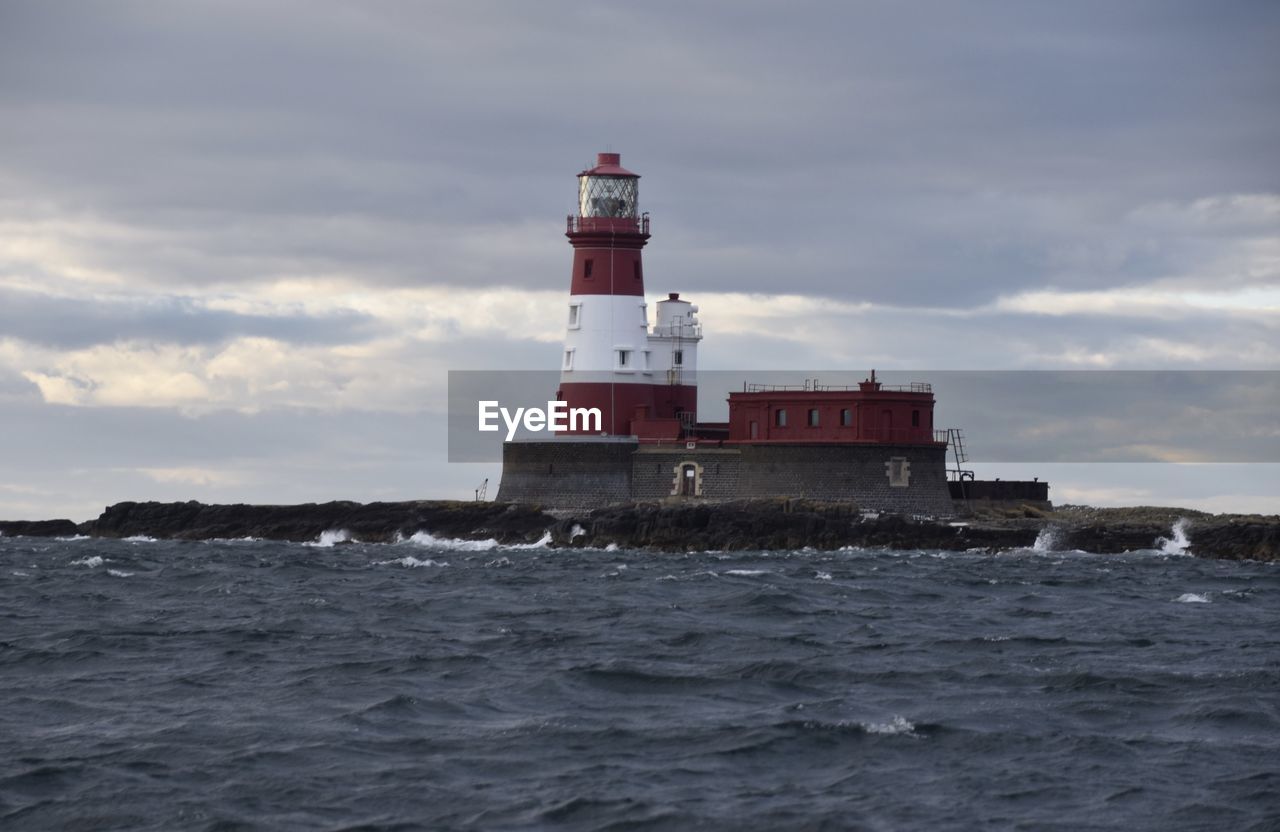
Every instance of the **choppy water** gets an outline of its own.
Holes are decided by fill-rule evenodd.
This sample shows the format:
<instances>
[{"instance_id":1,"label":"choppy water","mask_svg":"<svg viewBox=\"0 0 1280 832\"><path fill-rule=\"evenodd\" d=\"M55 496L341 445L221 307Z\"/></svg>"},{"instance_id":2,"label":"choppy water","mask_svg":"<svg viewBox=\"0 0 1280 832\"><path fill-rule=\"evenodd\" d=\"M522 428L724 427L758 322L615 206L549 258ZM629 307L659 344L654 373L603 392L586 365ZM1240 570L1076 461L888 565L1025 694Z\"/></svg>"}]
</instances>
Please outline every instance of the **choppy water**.
<instances>
[{"instance_id":1,"label":"choppy water","mask_svg":"<svg viewBox=\"0 0 1280 832\"><path fill-rule=\"evenodd\" d=\"M1280 567L1144 553L1115 557L1025 552L1000 556L866 551L665 555L536 549L453 548L426 537L395 546L0 539L0 827L7 829L376 829L449 828L686 829L1280 829Z\"/></svg>"}]
</instances>

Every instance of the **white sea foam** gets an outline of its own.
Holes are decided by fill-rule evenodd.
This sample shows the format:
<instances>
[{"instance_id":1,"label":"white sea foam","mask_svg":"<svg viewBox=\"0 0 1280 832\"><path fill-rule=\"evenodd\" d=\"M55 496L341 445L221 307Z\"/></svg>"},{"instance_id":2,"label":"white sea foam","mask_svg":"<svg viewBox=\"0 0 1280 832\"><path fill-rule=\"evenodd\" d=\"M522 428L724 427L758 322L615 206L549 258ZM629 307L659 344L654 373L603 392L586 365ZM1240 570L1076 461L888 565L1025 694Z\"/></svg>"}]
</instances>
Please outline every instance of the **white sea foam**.
<instances>
[{"instance_id":1,"label":"white sea foam","mask_svg":"<svg viewBox=\"0 0 1280 832\"><path fill-rule=\"evenodd\" d=\"M1210 603L1209 599L1206 595L1195 593L1184 593L1174 600L1177 602L1182 603Z\"/></svg>"},{"instance_id":2,"label":"white sea foam","mask_svg":"<svg viewBox=\"0 0 1280 832\"><path fill-rule=\"evenodd\" d=\"M666 574L656 579L656 581L662 582L673 581L679 580L676 576L672 574Z\"/></svg>"},{"instance_id":3,"label":"white sea foam","mask_svg":"<svg viewBox=\"0 0 1280 832\"><path fill-rule=\"evenodd\" d=\"M132 577L135 573L114 569L107 569L106 572L110 576L122 578Z\"/></svg>"},{"instance_id":4,"label":"white sea foam","mask_svg":"<svg viewBox=\"0 0 1280 832\"><path fill-rule=\"evenodd\" d=\"M725 575L740 576L758 576L768 574L768 570L738 569L731 569L724 572Z\"/></svg>"},{"instance_id":5,"label":"white sea foam","mask_svg":"<svg viewBox=\"0 0 1280 832\"><path fill-rule=\"evenodd\" d=\"M403 542L438 550L470 552L489 551L497 549L512 550L527 550L547 548L552 540L552 534L548 529L539 540L531 543L509 544L501 544L496 539L470 540L454 538L439 538L426 531L419 531Z\"/></svg>"},{"instance_id":6,"label":"white sea foam","mask_svg":"<svg viewBox=\"0 0 1280 832\"><path fill-rule=\"evenodd\" d=\"M509 567L513 565L513 562L507 557L503 556L489 561L483 565L487 568L496 568Z\"/></svg>"},{"instance_id":7,"label":"white sea foam","mask_svg":"<svg viewBox=\"0 0 1280 832\"><path fill-rule=\"evenodd\" d=\"M433 560L429 558L425 559L418 559L411 556L405 556L400 558L380 561L375 561L376 565L399 565L409 568L432 567L446 567L450 565L446 562Z\"/></svg>"},{"instance_id":8,"label":"white sea foam","mask_svg":"<svg viewBox=\"0 0 1280 832\"><path fill-rule=\"evenodd\" d=\"M604 551L609 552L616 552L620 548L616 542L611 542L605 546Z\"/></svg>"},{"instance_id":9,"label":"white sea foam","mask_svg":"<svg viewBox=\"0 0 1280 832\"><path fill-rule=\"evenodd\" d=\"M495 539L473 540L468 540L452 538L438 538L428 532L420 531L414 534L404 542L416 545L439 550L460 551L488 551L496 548L500 545Z\"/></svg>"},{"instance_id":10,"label":"white sea foam","mask_svg":"<svg viewBox=\"0 0 1280 832\"><path fill-rule=\"evenodd\" d=\"M73 535L75 536L63 537L56 537L55 540L62 542L74 542L92 539L87 535Z\"/></svg>"},{"instance_id":11,"label":"white sea foam","mask_svg":"<svg viewBox=\"0 0 1280 832\"><path fill-rule=\"evenodd\" d=\"M819 571L817 571L815 575L815 579L820 580L828 581L832 580L832 576L830 573Z\"/></svg>"},{"instance_id":12,"label":"white sea foam","mask_svg":"<svg viewBox=\"0 0 1280 832\"><path fill-rule=\"evenodd\" d=\"M881 723L861 723L862 728L871 734L896 735L908 735L915 736L915 725L901 716L895 716L889 722Z\"/></svg>"},{"instance_id":13,"label":"white sea foam","mask_svg":"<svg viewBox=\"0 0 1280 832\"><path fill-rule=\"evenodd\" d=\"M135 544L140 543L153 543L158 542L156 538L143 535L136 535L128 537L122 539L123 541Z\"/></svg>"},{"instance_id":14,"label":"white sea foam","mask_svg":"<svg viewBox=\"0 0 1280 832\"><path fill-rule=\"evenodd\" d=\"M317 541L304 544L304 545L321 548L329 548L334 546L339 543L353 542L348 530L336 529L322 532Z\"/></svg>"},{"instance_id":15,"label":"white sea foam","mask_svg":"<svg viewBox=\"0 0 1280 832\"><path fill-rule=\"evenodd\" d=\"M1159 537L1156 542L1161 553L1172 555L1185 555L1190 542L1186 531L1190 521L1186 518L1179 518L1173 525L1171 529L1171 538Z\"/></svg>"},{"instance_id":16,"label":"white sea foam","mask_svg":"<svg viewBox=\"0 0 1280 832\"><path fill-rule=\"evenodd\" d=\"M94 555L71 561L70 565L86 566L90 568L95 568L102 565L107 560L100 556Z\"/></svg>"},{"instance_id":17,"label":"white sea foam","mask_svg":"<svg viewBox=\"0 0 1280 832\"><path fill-rule=\"evenodd\" d=\"M572 541L586 534L585 530L580 524L576 524L571 528L569 539Z\"/></svg>"},{"instance_id":18,"label":"white sea foam","mask_svg":"<svg viewBox=\"0 0 1280 832\"><path fill-rule=\"evenodd\" d=\"M538 541L531 543L509 545L503 548L522 550L527 550L545 548L549 546L552 540L552 535L550 530L546 530L543 535Z\"/></svg>"},{"instance_id":19,"label":"white sea foam","mask_svg":"<svg viewBox=\"0 0 1280 832\"><path fill-rule=\"evenodd\" d=\"M1031 548L1033 551L1045 553L1054 551L1058 543L1059 536L1058 529L1047 526L1040 530Z\"/></svg>"}]
</instances>

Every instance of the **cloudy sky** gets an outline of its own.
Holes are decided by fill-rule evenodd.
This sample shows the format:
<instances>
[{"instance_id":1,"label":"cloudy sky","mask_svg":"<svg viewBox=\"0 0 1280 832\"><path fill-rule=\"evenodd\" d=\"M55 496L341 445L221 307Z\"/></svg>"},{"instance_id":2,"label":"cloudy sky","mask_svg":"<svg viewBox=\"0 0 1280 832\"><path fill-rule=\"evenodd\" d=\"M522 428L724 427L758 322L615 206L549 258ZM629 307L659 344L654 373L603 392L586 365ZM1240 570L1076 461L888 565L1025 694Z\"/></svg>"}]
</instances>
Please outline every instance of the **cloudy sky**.
<instances>
[{"instance_id":1,"label":"cloudy sky","mask_svg":"<svg viewBox=\"0 0 1280 832\"><path fill-rule=\"evenodd\" d=\"M1280 5L1270 2L665 2L126 2L59 4L0 0L0 518L94 515L115 500L293 501L467 496L497 466L448 463L443 424L447 370L557 367L571 252L562 235L580 170L607 148L642 175L641 204L654 218L645 271L651 294L679 289L703 309L703 367L731 370L1028 370L1280 370ZM1135 502L1277 511L1280 465L1113 465L1096 462L1043 466L1057 501Z\"/></svg>"}]
</instances>

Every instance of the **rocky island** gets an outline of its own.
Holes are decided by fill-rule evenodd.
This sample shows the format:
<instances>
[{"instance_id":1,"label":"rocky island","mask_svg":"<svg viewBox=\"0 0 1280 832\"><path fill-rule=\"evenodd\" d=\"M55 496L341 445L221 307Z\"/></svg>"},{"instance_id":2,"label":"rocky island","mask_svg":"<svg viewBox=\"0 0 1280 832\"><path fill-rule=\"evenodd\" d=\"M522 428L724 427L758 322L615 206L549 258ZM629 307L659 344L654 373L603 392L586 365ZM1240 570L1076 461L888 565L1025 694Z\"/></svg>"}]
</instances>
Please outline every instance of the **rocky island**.
<instances>
[{"instance_id":1,"label":"rocky island","mask_svg":"<svg viewBox=\"0 0 1280 832\"><path fill-rule=\"evenodd\" d=\"M1029 506L975 512L961 519L941 520L860 511L856 505L793 499L718 502L648 502L577 511L547 511L532 505L496 502L423 501L359 503L343 501L295 505L213 505L198 503L121 502L106 508L97 519L78 524L69 520L0 521L0 534L38 536L148 537L178 540L251 538L303 542L341 531L351 541L388 544L424 532L436 537L475 540L492 539L504 544L545 542L555 547L619 547L666 551L865 547L991 551L1031 548L1106 554L1145 549L1170 549L1205 558L1280 560L1280 515L1217 515L1177 508L1099 508L1064 506L1050 512Z\"/></svg>"}]
</instances>

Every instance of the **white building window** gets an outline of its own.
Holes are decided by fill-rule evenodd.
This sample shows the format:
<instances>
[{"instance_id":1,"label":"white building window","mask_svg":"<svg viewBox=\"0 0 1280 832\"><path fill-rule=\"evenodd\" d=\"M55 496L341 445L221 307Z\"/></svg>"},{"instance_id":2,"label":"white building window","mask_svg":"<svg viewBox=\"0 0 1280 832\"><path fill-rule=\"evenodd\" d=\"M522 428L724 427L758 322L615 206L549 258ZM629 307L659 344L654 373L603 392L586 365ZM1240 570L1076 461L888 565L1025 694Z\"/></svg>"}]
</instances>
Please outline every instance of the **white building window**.
<instances>
[{"instance_id":1,"label":"white building window","mask_svg":"<svg viewBox=\"0 0 1280 832\"><path fill-rule=\"evenodd\" d=\"M650 350L644 350L642 353L643 364L642 365L642 370L647 373L651 371L651 354Z\"/></svg>"},{"instance_id":2,"label":"white building window","mask_svg":"<svg viewBox=\"0 0 1280 832\"><path fill-rule=\"evenodd\" d=\"M616 369L629 371L633 369L632 364L632 359L631 350L625 349L615 349L616 363Z\"/></svg>"},{"instance_id":3,"label":"white building window","mask_svg":"<svg viewBox=\"0 0 1280 832\"><path fill-rule=\"evenodd\" d=\"M683 350L673 350L673 366L679 367L683 365Z\"/></svg>"},{"instance_id":4,"label":"white building window","mask_svg":"<svg viewBox=\"0 0 1280 832\"><path fill-rule=\"evenodd\" d=\"M575 349L566 349L564 353L563 370L570 371L573 369L574 357Z\"/></svg>"},{"instance_id":5,"label":"white building window","mask_svg":"<svg viewBox=\"0 0 1280 832\"><path fill-rule=\"evenodd\" d=\"M569 306L569 314L568 329L576 329L580 328L581 322L581 303L571 303Z\"/></svg>"}]
</instances>

